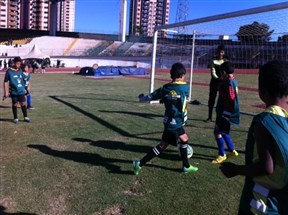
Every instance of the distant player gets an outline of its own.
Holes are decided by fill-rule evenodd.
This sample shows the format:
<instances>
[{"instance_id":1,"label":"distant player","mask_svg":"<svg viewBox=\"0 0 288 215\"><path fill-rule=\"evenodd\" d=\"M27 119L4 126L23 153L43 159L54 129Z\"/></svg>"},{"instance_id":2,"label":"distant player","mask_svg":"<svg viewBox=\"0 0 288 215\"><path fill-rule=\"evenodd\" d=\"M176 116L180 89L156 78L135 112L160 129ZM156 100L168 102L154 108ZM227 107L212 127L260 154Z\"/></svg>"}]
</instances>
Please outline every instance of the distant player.
<instances>
[{"instance_id":1,"label":"distant player","mask_svg":"<svg viewBox=\"0 0 288 215\"><path fill-rule=\"evenodd\" d=\"M25 85L27 100L27 109L34 109L34 107L32 105L32 96L30 91L31 87L31 85L30 81L31 77L29 69L28 64L23 63L22 65L21 63L21 69L23 72L23 78Z\"/></svg>"},{"instance_id":2,"label":"distant player","mask_svg":"<svg viewBox=\"0 0 288 215\"><path fill-rule=\"evenodd\" d=\"M207 122L212 122L212 115L215 102L217 96L218 88L218 87L222 73L220 67L224 62L228 61L227 57L225 55L225 49L223 45L219 45L217 49L217 54L212 60L209 64L209 66L211 74L211 78L209 87L209 91L208 110L208 118L204 121Z\"/></svg>"},{"instance_id":3,"label":"distant player","mask_svg":"<svg viewBox=\"0 0 288 215\"><path fill-rule=\"evenodd\" d=\"M180 143L180 152L183 165L182 172L185 173L193 172L198 170L198 168L190 165L187 157L188 137L183 127L187 118L187 108L186 97L189 92L189 86L184 82L186 71L185 67L180 63L176 63L172 65L170 72L172 81L147 96L141 95L139 97L140 102L148 102L152 100L160 100L164 103L165 107L164 124L164 130L160 144L152 148L150 152L140 160L136 160L133 162L134 172L137 176L138 175L142 167L148 162L157 156L158 156L167 148L169 144L176 146Z\"/></svg>"},{"instance_id":4,"label":"distant player","mask_svg":"<svg viewBox=\"0 0 288 215\"><path fill-rule=\"evenodd\" d=\"M21 109L24 117L24 121L27 122L31 122L27 115L26 101L25 96L26 91L25 88L25 84L23 78L23 73L20 67L22 61L20 57L16 57L12 60L14 65L10 68L8 68L5 74L4 81L4 99L9 97L10 95L12 102L12 109L14 120L13 120L15 124L19 124L19 121L17 113L17 109L18 103L20 103Z\"/></svg>"},{"instance_id":5,"label":"distant player","mask_svg":"<svg viewBox=\"0 0 288 215\"><path fill-rule=\"evenodd\" d=\"M231 124L239 125L240 121L240 117L238 97L238 83L233 75L234 70L234 66L228 61L221 64L220 69L222 74L219 78L219 95L216 107L216 120L214 132L215 137L218 147L218 157L211 162L215 164L221 163L227 159L227 156L238 156L238 152L235 149L230 136L230 132ZM225 142L229 151L226 157L225 146Z\"/></svg>"},{"instance_id":6,"label":"distant player","mask_svg":"<svg viewBox=\"0 0 288 215\"><path fill-rule=\"evenodd\" d=\"M240 202L239 210L238 214L275 214L284 215L288 214L288 103L288 62L280 61L270 61L260 68L258 81L259 85L259 95L261 99L266 105L265 111L259 114L254 117L250 127L246 144L246 152L245 165L236 165L232 163L223 163L220 168L224 175L230 178L239 175L245 176L245 182Z\"/></svg>"}]
</instances>

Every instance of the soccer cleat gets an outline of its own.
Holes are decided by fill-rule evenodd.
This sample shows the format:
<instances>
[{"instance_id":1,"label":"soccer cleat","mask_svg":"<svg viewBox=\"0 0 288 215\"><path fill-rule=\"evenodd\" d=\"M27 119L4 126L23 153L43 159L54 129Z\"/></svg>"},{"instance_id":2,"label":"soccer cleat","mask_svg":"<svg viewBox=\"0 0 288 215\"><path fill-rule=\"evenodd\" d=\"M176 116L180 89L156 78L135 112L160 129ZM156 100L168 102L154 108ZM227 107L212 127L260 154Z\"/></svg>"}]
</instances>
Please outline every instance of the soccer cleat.
<instances>
[{"instance_id":1,"label":"soccer cleat","mask_svg":"<svg viewBox=\"0 0 288 215\"><path fill-rule=\"evenodd\" d=\"M16 124L19 124L19 122L18 118L17 118L12 121Z\"/></svg>"},{"instance_id":2,"label":"soccer cleat","mask_svg":"<svg viewBox=\"0 0 288 215\"><path fill-rule=\"evenodd\" d=\"M227 155L228 158L233 157L237 157L238 156L238 152L235 150L231 151L233 152L228 152Z\"/></svg>"},{"instance_id":3,"label":"soccer cleat","mask_svg":"<svg viewBox=\"0 0 288 215\"><path fill-rule=\"evenodd\" d=\"M32 122L31 121L31 119L27 117L24 117L24 121L28 123Z\"/></svg>"},{"instance_id":4,"label":"soccer cleat","mask_svg":"<svg viewBox=\"0 0 288 215\"><path fill-rule=\"evenodd\" d=\"M140 165L140 161L136 160L134 161L133 162L133 167L135 176L136 175L138 175L141 169Z\"/></svg>"},{"instance_id":5,"label":"soccer cleat","mask_svg":"<svg viewBox=\"0 0 288 215\"><path fill-rule=\"evenodd\" d=\"M209 122L212 122L212 119L210 118L207 118L207 119L203 121L207 123Z\"/></svg>"},{"instance_id":6,"label":"soccer cleat","mask_svg":"<svg viewBox=\"0 0 288 215\"><path fill-rule=\"evenodd\" d=\"M32 110L36 109L32 106L28 106L30 107L27 107L27 109Z\"/></svg>"},{"instance_id":7,"label":"soccer cleat","mask_svg":"<svg viewBox=\"0 0 288 215\"><path fill-rule=\"evenodd\" d=\"M219 155L215 160L212 160L212 163L215 164L219 164L226 160L227 159L226 155L222 156Z\"/></svg>"},{"instance_id":8,"label":"soccer cleat","mask_svg":"<svg viewBox=\"0 0 288 215\"><path fill-rule=\"evenodd\" d=\"M187 173L194 172L198 171L198 167L193 167L195 166L190 165L188 168L184 167L183 166L182 173Z\"/></svg>"}]
</instances>

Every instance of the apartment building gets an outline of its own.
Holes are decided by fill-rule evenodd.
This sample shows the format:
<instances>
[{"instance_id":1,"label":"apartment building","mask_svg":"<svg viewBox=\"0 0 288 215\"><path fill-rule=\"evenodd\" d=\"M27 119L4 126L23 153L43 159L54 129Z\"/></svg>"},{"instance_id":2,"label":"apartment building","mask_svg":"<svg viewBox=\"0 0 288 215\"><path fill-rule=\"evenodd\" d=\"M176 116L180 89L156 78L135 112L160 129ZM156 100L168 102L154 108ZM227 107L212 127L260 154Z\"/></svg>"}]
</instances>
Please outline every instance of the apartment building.
<instances>
[{"instance_id":1,"label":"apartment building","mask_svg":"<svg viewBox=\"0 0 288 215\"><path fill-rule=\"evenodd\" d=\"M130 9L129 30L129 34L132 35L140 36L140 35L152 37L154 32L154 28L159 25L169 24L168 23L169 19L170 5L170 0L131 0L130 5ZM160 36L164 36L166 34L160 34Z\"/></svg>"},{"instance_id":2,"label":"apartment building","mask_svg":"<svg viewBox=\"0 0 288 215\"><path fill-rule=\"evenodd\" d=\"M49 30L50 26L51 14L51 2L53 1L47 0L0 0L0 28L18 29L45 30ZM75 0L54 0L54 3L57 4L57 23L55 22L58 31L74 31L75 25Z\"/></svg>"}]
</instances>

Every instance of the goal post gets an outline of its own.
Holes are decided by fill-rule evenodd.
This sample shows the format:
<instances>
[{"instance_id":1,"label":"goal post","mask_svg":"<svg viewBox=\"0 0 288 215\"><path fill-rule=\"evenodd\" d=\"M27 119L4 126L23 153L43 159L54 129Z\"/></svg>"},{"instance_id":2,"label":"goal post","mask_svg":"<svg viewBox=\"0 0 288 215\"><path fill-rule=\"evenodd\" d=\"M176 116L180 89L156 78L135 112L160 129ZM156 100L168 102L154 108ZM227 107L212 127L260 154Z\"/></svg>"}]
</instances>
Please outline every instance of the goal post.
<instances>
[{"instance_id":1,"label":"goal post","mask_svg":"<svg viewBox=\"0 0 288 215\"><path fill-rule=\"evenodd\" d=\"M212 16L176 23L159 26L156 26L154 30L152 55L149 93L153 92L155 85L155 77L156 73L159 68L169 70L173 62L178 61L183 63L189 73L190 93L189 91L188 101L192 101L192 83L196 80L193 76L194 71L208 71L207 65L210 58L211 60L219 43L225 45L230 53L233 60L239 69L258 69L260 65L274 58L279 58L288 60L288 49L287 45L288 31L287 21L283 21L288 18L288 2L275 4ZM177 29L185 26L190 32L186 35L180 35L176 33ZM266 39L262 29L268 30ZM249 27L252 27L252 37L249 33ZM279 42L279 37L285 39L283 43ZM244 32L239 31L243 25ZM253 85L251 83L251 87L258 87ZM259 28L259 32L254 31ZM270 26L273 30L269 31Z\"/></svg>"}]
</instances>

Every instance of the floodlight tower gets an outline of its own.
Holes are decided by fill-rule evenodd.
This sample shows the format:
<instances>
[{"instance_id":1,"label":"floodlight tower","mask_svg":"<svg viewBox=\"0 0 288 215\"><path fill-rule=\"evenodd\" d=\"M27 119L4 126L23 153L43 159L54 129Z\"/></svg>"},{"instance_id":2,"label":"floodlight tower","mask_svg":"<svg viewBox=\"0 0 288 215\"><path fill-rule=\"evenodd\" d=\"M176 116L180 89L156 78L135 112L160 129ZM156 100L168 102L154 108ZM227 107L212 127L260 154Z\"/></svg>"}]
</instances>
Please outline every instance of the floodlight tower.
<instances>
[{"instance_id":1,"label":"floodlight tower","mask_svg":"<svg viewBox=\"0 0 288 215\"><path fill-rule=\"evenodd\" d=\"M127 41L126 40L126 25L127 9L127 0L120 0L120 29L119 33L120 31L119 37L120 37L119 39L123 42Z\"/></svg>"},{"instance_id":2,"label":"floodlight tower","mask_svg":"<svg viewBox=\"0 0 288 215\"><path fill-rule=\"evenodd\" d=\"M187 21L189 16L189 0L178 0L176 16L176 20L175 21L176 23L181 22ZM178 27L177 30L178 34L186 34L188 33L188 29L187 26L182 26L184 27Z\"/></svg>"}]
</instances>

